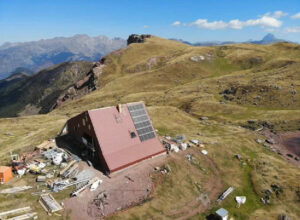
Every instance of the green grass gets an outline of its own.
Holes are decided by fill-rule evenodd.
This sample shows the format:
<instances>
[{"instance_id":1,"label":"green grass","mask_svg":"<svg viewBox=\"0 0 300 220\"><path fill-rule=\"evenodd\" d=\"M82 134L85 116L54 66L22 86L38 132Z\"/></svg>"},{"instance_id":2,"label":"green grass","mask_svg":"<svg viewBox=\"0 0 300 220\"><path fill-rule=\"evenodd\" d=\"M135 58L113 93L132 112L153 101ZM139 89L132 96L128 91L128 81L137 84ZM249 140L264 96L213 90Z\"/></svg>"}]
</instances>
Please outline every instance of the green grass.
<instances>
[{"instance_id":1,"label":"green grass","mask_svg":"<svg viewBox=\"0 0 300 220\"><path fill-rule=\"evenodd\" d=\"M299 65L300 53L297 45L283 43L271 45L230 45L223 47L194 47L154 37L149 39L143 44L133 44L118 54L107 55L105 70L99 79L99 89L79 99L68 102L49 114L8 119L0 119L0 161L7 164L10 149L18 153L31 148L48 138L52 138L58 133L67 119L85 110L141 100L145 102L154 125L160 135L172 135L185 134L188 139L196 138L204 142L209 155L219 173L213 170L205 160L201 159L202 155L199 148L189 149L195 158L191 163L186 160L185 153L171 154L165 162L171 164L172 172L164 176L152 176L154 182L159 182L150 200L138 206L112 216L108 219L173 219L172 212L176 209L181 210L190 202L195 200L200 192L194 182L198 182L203 187L210 176L221 180L224 190L229 186L233 186L237 189L220 206L213 203L212 207L204 213L197 215L192 219L201 219L221 206L227 208L235 219L276 219L280 212L287 212L295 219L300 218L299 202L286 202L296 196L295 192L299 185L300 171L287 163L277 155L265 149L254 141L259 136L253 131L239 127L251 119L268 122L273 125L275 130L297 130L300 126L300 84ZM266 189L275 181L274 176L278 176L277 183L284 186L284 192L281 197L273 200L271 208L260 203L261 190ZM241 89L235 96L234 101L226 101L220 93L233 85ZM234 199L235 195L247 195L247 203L237 210ZM193 62L189 58L196 55L206 56L211 53L212 60ZM148 60L156 57L160 61L151 69L146 68ZM247 163L246 167L242 166L240 161L234 158L234 154L240 154ZM34 198L27 198L29 203L42 213ZM263 101L253 106L253 97L261 95ZM282 61L285 66L277 65L277 60L291 59L293 63ZM290 96L291 84L297 92L294 96ZM209 116L209 121L198 120L202 116ZM272 85L281 85L281 90L274 90ZM249 87L249 92L244 94L241 90ZM13 132L14 136L6 136L6 132ZM266 92L260 92L260 88L267 88ZM176 217L184 216L184 212L176 215ZM260 165L267 160L267 165ZM262 175L267 171L268 176ZM219 104L222 100L226 104ZM62 194L60 199L67 195Z\"/></svg>"}]
</instances>

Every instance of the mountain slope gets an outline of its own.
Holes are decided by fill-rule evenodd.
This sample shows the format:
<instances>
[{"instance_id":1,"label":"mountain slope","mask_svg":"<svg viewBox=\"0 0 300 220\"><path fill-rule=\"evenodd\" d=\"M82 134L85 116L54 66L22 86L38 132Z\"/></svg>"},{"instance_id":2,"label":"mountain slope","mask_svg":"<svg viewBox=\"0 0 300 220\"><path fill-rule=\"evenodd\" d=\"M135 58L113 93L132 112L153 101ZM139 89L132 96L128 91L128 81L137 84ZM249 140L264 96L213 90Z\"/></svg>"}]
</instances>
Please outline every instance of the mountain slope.
<instances>
[{"instance_id":1,"label":"mountain slope","mask_svg":"<svg viewBox=\"0 0 300 220\"><path fill-rule=\"evenodd\" d=\"M7 43L1 46L0 47L0 79L6 77L14 70L18 67L26 68L34 72L66 61L95 61L104 55L126 46L126 41L119 38L110 39L104 36L90 37L87 35L76 35L72 37L58 37L51 39L22 43Z\"/></svg>"},{"instance_id":2,"label":"mountain slope","mask_svg":"<svg viewBox=\"0 0 300 220\"><path fill-rule=\"evenodd\" d=\"M58 97L72 85L86 76L94 64L91 62L85 62L75 62L63 63L58 65L41 71L36 74L29 76L22 72L18 73L15 73L5 80L0 80L0 98L1 102L0 111L0 117L11 117L20 114L35 114L48 112L55 104Z\"/></svg>"},{"instance_id":3,"label":"mountain slope","mask_svg":"<svg viewBox=\"0 0 300 220\"><path fill-rule=\"evenodd\" d=\"M151 37L141 44L134 43L123 49L112 53L105 57L105 66L99 80L100 88L78 99L67 102L48 114L8 119L0 119L0 145L3 146L0 153L0 160L7 161L7 156L10 150L22 151L34 148L25 146L33 146L48 138L53 137L58 133L67 119L85 110L135 101L144 100L154 125L160 135L172 135L184 134L189 139L198 139L203 142L208 153L205 157L201 152L202 148L193 147L184 152L170 154L165 161L171 168L171 172L165 176L158 172L150 175L154 183L152 197L138 206L117 213L108 219L171 219L178 218L203 219L218 208L225 207L235 219L276 219L280 213L286 213L293 219L300 219L299 202L299 184L300 172L298 168L288 163L266 145L259 144L254 140L265 138L258 133L248 128L252 124L270 127L277 132L285 130L297 130L300 126L300 71L300 45L285 43L267 45L242 44L214 47L195 47L155 37ZM281 192L270 194L270 205L261 203L260 199L265 196L264 192L273 185L280 186ZM229 186L235 186L234 192L220 204L214 202L219 194ZM205 200L214 186L214 182L221 182L222 190L216 191L210 201ZM237 209L234 196L247 196L246 204ZM9 201L5 207L13 206L15 201ZM186 154L191 154L193 159L187 160ZM25 202L27 198L21 196L17 198ZM41 213L41 218L48 218L45 213ZM12 132L14 136L4 135L8 132ZM204 115L209 120L202 120ZM37 202L34 197L30 202ZM239 155L241 161L234 156Z\"/></svg>"}]
</instances>

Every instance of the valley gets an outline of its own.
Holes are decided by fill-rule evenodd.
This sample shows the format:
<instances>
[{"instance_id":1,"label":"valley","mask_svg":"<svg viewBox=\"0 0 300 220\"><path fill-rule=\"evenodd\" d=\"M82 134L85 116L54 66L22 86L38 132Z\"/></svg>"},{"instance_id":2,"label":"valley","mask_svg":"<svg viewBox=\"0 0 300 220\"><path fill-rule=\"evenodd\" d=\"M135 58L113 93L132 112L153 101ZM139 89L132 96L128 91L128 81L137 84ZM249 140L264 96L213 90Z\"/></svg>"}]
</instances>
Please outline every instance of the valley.
<instances>
[{"instance_id":1,"label":"valley","mask_svg":"<svg viewBox=\"0 0 300 220\"><path fill-rule=\"evenodd\" d=\"M206 47L196 47L157 37L152 35L142 43L131 43L127 47L113 52L105 56L105 62L97 81L97 88L65 102L53 109L40 107L51 103L82 79L96 66L90 62L64 63L43 71L47 77L44 82L41 73L35 76L20 76L9 81L0 81L1 100L0 115L7 118L0 118L0 164L9 165L10 151L21 154L31 150L45 140L56 137L67 120L80 113L87 110L131 102L144 101L155 129L160 136L175 136L184 134L188 140L199 139L209 154L203 155L201 147L192 147L187 150L167 155L160 165L170 164L171 172L166 175L149 171L149 177L154 187L148 199L142 203L109 215L106 219L204 219L221 207L225 208L234 219L275 219L281 214L286 214L292 219L300 219L299 203L300 179L299 161L295 160L299 151L291 152L293 163L289 162L266 142L269 138L264 132L280 136L289 135L291 131L298 135L300 126L300 45L282 42L268 45L238 44ZM48 217L36 202L35 198L22 193L8 196L0 195L0 210L15 208L16 202L33 206L39 214L40 219L52 219L56 216ZM283 191L269 195L270 204L261 202L266 190L272 190L276 184ZM236 190L220 203L216 203L217 197L231 185ZM246 203L237 208L234 196L247 196ZM67 195L58 193L53 196L59 201L64 201ZM19 179L25 184L33 184L33 178ZM32 81L28 81L28 77L36 77L37 85ZM11 87L3 87L4 83L10 83ZM192 155L192 160L187 160L187 154ZM64 216L73 216L66 211ZM73 69L75 64L77 68L75 75ZM55 71L62 67L65 71ZM33 110L27 109L34 105ZM21 184L15 181L11 184ZM298 143L296 138L293 143Z\"/></svg>"}]
</instances>

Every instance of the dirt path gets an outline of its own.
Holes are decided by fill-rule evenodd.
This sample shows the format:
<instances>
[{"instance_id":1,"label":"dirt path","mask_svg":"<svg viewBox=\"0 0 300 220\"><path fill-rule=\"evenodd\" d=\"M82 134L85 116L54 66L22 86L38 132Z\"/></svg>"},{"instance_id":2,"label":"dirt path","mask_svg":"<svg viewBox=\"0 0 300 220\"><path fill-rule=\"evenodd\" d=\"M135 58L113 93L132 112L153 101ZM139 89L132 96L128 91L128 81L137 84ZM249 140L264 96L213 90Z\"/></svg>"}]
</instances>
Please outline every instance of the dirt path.
<instances>
[{"instance_id":1,"label":"dirt path","mask_svg":"<svg viewBox=\"0 0 300 220\"><path fill-rule=\"evenodd\" d=\"M276 152L278 154L288 162L300 168L300 131L291 132L277 133L272 132L268 129L264 129L259 133L265 136L267 140L274 140L274 144L268 144L268 145L272 151Z\"/></svg>"},{"instance_id":2,"label":"dirt path","mask_svg":"<svg viewBox=\"0 0 300 220\"><path fill-rule=\"evenodd\" d=\"M180 220L188 219L196 215L209 209L210 208L212 203L216 200L218 196L222 191L223 187L221 181L219 177L220 175L219 171L216 166L212 159L206 156L202 156L202 157L209 165L212 171L212 173L207 183L204 185L205 193L199 194L199 196L185 205L185 206L181 207L181 209L173 210L168 214L169 217ZM180 216L181 217L176 217L176 216Z\"/></svg>"}]
</instances>

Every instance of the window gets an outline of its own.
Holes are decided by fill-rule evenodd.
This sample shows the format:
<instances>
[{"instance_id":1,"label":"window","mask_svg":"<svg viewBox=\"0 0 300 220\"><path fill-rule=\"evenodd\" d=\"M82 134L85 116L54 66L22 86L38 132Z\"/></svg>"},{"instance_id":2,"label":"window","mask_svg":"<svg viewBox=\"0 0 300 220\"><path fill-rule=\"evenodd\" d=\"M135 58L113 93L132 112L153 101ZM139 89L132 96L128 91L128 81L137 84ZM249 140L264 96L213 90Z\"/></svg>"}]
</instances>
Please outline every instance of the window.
<instances>
[{"instance_id":1,"label":"window","mask_svg":"<svg viewBox=\"0 0 300 220\"><path fill-rule=\"evenodd\" d=\"M86 122L84 118L83 117L82 122L83 126L86 126Z\"/></svg>"}]
</instances>

